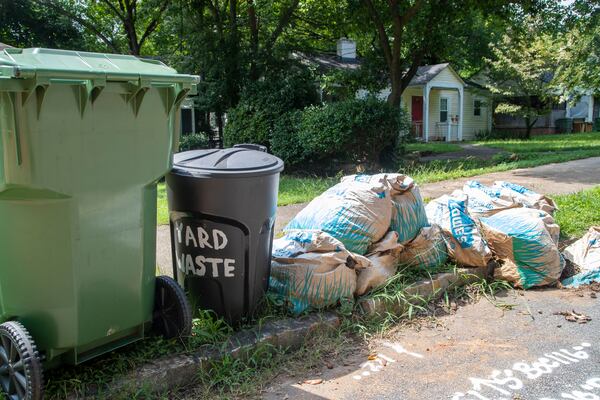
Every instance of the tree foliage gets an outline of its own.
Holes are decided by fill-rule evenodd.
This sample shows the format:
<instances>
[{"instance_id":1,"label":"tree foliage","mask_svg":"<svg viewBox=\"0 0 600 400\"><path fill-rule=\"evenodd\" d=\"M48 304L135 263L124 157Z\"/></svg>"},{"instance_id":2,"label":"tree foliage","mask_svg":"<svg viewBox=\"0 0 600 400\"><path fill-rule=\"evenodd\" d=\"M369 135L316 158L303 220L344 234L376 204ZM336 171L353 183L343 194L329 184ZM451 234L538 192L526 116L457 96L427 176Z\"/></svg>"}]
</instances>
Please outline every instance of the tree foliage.
<instances>
[{"instance_id":1,"label":"tree foliage","mask_svg":"<svg viewBox=\"0 0 600 400\"><path fill-rule=\"evenodd\" d=\"M391 89L388 101L395 106L399 105L401 95L416 73L419 66L428 61L432 62L448 61L448 56L455 51L464 55L465 49L473 51L474 55L482 55L476 50L481 48L476 38L490 38L495 24L486 25L488 21L501 21L511 15L511 7L515 10L523 9L514 6L513 1L505 0L449 0L358 0L363 5L370 22L369 26L376 32L377 42L385 64ZM530 2L520 2L526 6ZM465 47L465 42L472 45Z\"/></svg>"},{"instance_id":2,"label":"tree foliage","mask_svg":"<svg viewBox=\"0 0 600 400\"><path fill-rule=\"evenodd\" d=\"M530 21L528 28L519 33L511 32L506 33L500 42L492 47L493 59L489 59L488 87L496 96L497 102L496 111L521 117L525 119L526 138L530 137L532 129L538 118L550 112L554 97L551 87L556 55L554 39L548 35L539 32L534 21Z\"/></svg>"},{"instance_id":3,"label":"tree foliage","mask_svg":"<svg viewBox=\"0 0 600 400\"><path fill-rule=\"evenodd\" d=\"M564 99L575 99L584 94L600 94L600 4L593 1L576 1L572 6L572 10L569 20L569 29L564 36L558 52L558 66L554 83Z\"/></svg>"},{"instance_id":4,"label":"tree foliage","mask_svg":"<svg viewBox=\"0 0 600 400\"><path fill-rule=\"evenodd\" d=\"M0 41L16 47L34 47L34 46L55 48L80 49L87 47L82 30L73 25L68 17L54 9L43 6L28 0L1 0L0 5Z\"/></svg>"},{"instance_id":5,"label":"tree foliage","mask_svg":"<svg viewBox=\"0 0 600 400\"><path fill-rule=\"evenodd\" d=\"M95 37L107 50L118 53L127 53L135 55L145 54L143 50L151 35L155 32L172 0L90 0L86 1L70 0L29 0L39 8L44 8L70 21L72 25L80 26L84 30Z\"/></svg>"}]
</instances>

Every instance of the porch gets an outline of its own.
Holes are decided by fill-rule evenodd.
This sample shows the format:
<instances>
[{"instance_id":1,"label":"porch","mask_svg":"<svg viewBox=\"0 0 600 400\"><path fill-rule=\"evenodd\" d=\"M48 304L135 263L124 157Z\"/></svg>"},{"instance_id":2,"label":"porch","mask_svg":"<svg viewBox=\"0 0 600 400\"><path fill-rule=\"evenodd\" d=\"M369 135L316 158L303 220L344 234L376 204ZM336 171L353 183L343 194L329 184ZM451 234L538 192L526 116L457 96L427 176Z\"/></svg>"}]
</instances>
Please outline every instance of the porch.
<instances>
[{"instance_id":1,"label":"porch","mask_svg":"<svg viewBox=\"0 0 600 400\"><path fill-rule=\"evenodd\" d=\"M463 137L464 93L464 86L449 84L428 84L420 86L411 86L406 89L401 98L411 117L411 133L416 138L425 141L461 141Z\"/></svg>"}]
</instances>

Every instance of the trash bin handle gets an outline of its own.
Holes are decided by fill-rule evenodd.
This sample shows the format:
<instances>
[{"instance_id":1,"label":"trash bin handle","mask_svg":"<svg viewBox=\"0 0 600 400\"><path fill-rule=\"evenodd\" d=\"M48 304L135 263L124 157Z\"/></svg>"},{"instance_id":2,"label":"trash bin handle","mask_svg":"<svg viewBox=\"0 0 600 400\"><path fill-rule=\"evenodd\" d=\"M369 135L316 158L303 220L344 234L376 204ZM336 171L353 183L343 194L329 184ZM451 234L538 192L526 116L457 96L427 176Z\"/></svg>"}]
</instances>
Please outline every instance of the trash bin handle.
<instances>
[{"instance_id":1,"label":"trash bin handle","mask_svg":"<svg viewBox=\"0 0 600 400\"><path fill-rule=\"evenodd\" d=\"M232 147L237 148L243 148L247 149L260 151L263 152L267 152L267 150L266 146L264 146L256 144L237 144Z\"/></svg>"}]
</instances>

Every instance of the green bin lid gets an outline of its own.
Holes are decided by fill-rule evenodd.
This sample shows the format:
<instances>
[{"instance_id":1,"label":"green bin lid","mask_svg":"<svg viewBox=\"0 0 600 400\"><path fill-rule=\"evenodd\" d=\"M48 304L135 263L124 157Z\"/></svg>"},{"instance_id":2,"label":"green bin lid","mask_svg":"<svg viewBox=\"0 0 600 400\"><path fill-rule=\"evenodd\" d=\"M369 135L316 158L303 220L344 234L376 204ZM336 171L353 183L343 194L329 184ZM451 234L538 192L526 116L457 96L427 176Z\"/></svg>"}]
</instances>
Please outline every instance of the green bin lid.
<instances>
[{"instance_id":1,"label":"green bin lid","mask_svg":"<svg viewBox=\"0 0 600 400\"><path fill-rule=\"evenodd\" d=\"M104 79L114 81L126 81L142 79L158 82L183 83L191 84L199 82L197 76L181 74L157 60L140 58L130 55L108 54L37 48L22 49L14 48L5 48L0 53L0 77L22 78L45 77L59 79Z\"/></svg>"}]
</instances>

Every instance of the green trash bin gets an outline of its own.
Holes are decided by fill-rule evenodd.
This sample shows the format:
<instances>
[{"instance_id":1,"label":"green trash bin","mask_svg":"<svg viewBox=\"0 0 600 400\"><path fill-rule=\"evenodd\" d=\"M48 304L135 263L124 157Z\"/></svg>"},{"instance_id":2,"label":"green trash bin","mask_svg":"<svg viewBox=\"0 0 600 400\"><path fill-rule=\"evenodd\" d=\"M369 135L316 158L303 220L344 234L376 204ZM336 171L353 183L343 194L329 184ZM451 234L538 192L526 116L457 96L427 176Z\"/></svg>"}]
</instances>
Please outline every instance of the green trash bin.
<instances>
[{"instance_id":1,"label":"green trash bin","mask_svg":"<svg viewBox=\"0 0 600 400\"><path fill-rule=\"evenodd\" d=\"M600 132L600 117L596 117L594 120L593 127L593 131L596 132Z\"/></svg>"},{"instance_id":2,"label":"green trash bin","mask_svg":"<svg viewBox=\"0 0 600 400\"><path fill-rule=\"evenodd\" d=\"M572 133L573 131L573 119L571 118L560 118L556 120L556 129L557 133Z\"/></svg>"},{"instance_id":3,"label":"green trash bin","mask_svg":"<svg viewBox=\"0 0 600 400\"><path fill-rule=\"evenodd\" d=\"M8 49L0 52L0 320L0 382L13 398L41 398L41 369L64 363L77 364L145 337L153 323L167 337L188 334L191 328L191 314L183 290L170 278L155 276L157 182L170 169L177 140L176 124L180 102L197 83L197 77L180 74L158 61L129 56L42 49ZM2 349L11 356L7 360L2 357Z\"/></svg>"}]
</instances>

